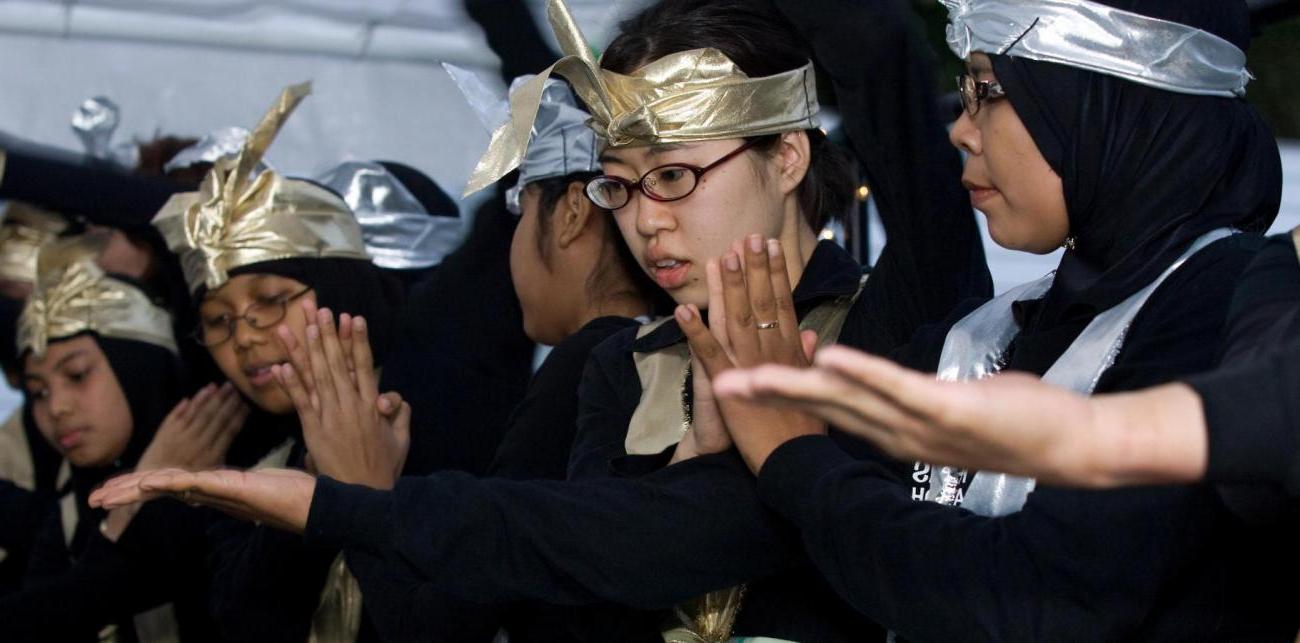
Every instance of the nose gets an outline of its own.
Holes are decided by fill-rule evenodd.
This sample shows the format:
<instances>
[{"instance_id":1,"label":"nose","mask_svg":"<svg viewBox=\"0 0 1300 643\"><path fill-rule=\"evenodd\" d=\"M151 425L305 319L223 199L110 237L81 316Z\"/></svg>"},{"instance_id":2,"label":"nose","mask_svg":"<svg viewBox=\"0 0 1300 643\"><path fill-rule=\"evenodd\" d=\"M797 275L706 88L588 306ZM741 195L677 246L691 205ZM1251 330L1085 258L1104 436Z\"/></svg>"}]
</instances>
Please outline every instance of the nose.
<instances>
[{"instance_id":1,"label":"nose","mask_svg":"<svg viewBox=\"0 0 1300 643\"><path fill-rule=\"evenodd\" d=\"M956 148L972 155L979 155L982 150L982 140L978 127L974 124L973 119L969 113L963 109L949 132L949 140Z\"/></svg>"},{"instance_id":2,"label":"nose","mask_svg":"<svg viewBox=\"0 0 1300 643\"><path fill-rule=\"evenodd\" d=\"M57 387L51 386L47 392L48 400L48 406L51 417L57 421L69 415L72 411L72 395L59 391Z\"/></svg>"},{"instance_id":3,"label":"nose","mask_svg":"<svg viewBox=\"0 0 1300 643\"><path fill-rule=\"evenodd\" d=\"M636 225L638 232L646 238L651 238L660 232L674 230L677 226L677 221L673 203L656 201L638 191L624 208L635 207Z\"/></svg>"},{"instance_id":4,"label":"nose","mask_svg":"<svg viewBox=\"0 0 1300 643\"><path fill-rule=\"evenodd\" d=\"M238 349L246 349L255 344L260 344L265 342L265 331L256 329L250 324L247 318L239 318L234 321L234 326L231 340Z\"/></svg>"}]
</instances>

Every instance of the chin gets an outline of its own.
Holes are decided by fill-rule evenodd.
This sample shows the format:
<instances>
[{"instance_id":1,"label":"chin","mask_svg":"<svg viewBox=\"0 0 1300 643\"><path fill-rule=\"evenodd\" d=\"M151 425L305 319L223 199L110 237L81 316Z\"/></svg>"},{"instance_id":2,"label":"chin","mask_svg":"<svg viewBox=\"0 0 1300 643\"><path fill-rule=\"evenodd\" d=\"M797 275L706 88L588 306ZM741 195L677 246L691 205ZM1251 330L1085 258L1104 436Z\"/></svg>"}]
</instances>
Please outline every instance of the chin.
<instances>
[{"instance_id":1,"label":"chin","mask_svg":"<svg viewBox=\"0 0 1300 643\"><path fill-rule=\"evenodd\" d=\"M257 394L247 396L257 407L269 413L276 415L287 415L296 411L290 398L280 390L266 391Z\"/></svg>"}]
</instances>

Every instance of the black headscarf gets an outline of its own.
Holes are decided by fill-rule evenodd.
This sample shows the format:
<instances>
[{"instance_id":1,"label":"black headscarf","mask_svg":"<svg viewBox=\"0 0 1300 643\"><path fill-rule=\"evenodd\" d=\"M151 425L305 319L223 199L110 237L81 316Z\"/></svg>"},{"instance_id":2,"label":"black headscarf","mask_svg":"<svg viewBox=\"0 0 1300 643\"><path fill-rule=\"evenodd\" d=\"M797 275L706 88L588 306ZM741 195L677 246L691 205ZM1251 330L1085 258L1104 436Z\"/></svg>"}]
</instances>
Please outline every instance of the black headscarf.
<instances>
[{"instance_id":1,"label":"black headscarf","mask_svg":"<svg viewBox=\"0 0 1300 643\"><path fill-rule=\"evenodd\" d=\"M1252 232L1266 231L1278 212L1281 195L1281 162L1275 139L1256 111L1243 99L1187 95L1160 90L1101 73L1009 56L991 55L995 74L1042 154L1062 180L1075 249L1066 251L1058 269L1056 280L1044 301L1036 325L1051 325L1067 316L1099 312L1115 305L1148 284L1177 259L1194 239L1212 229L1229 226ZM1250 39L1249 13L1241 0L1102 0L1102 4L1203 29L1246 49Z\"/></svg>"},{"instance_id":2,"label":"black headscarf","mask_svg":"<svg viewBox=\"0 0 1300 643\"><path fill-rule=\"evenodd\" d=\"M93 333L82 333L92 338L103 352L122 390L131 414L132 430L126 448L114 462L100 467L87 468L73 467L70 483L71 490L75 495L79 519L77 532L74 536L74 550L84 541L86 530L96 529L103 512L90 509L87 501L91 492L109 477L133 468L153 438L161 422L180 398L183 384L182 367L178 357L167 349L150 343L101 336ZM34 426L30 397L24 393L24 421ZM54 342L72 338L62 338Z\"/></svg>"}]
</instances>

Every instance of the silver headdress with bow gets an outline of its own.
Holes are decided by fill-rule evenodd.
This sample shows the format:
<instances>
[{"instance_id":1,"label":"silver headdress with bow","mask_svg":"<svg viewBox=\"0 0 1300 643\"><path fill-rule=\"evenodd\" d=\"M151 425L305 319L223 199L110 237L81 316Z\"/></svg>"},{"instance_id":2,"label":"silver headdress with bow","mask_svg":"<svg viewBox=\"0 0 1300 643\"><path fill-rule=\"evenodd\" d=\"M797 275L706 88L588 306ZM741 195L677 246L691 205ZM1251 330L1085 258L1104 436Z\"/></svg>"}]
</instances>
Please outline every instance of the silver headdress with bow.
<instances>
[{"instance_id":1,"label":"silver headdress with bow","mask_svg":"<svg viewBox=\"0 0 1300 643\"><path fill-rule=\"evenodd\" d=\"M941 0L949 11L948 42L953 52L964 60L973 52L1006 55L1081 68L1173 92L1227 97L1242 96L1252 77L1245 66L1246 54L1234 44L1209 32L1182 24L1129 12L1086 0Z\"/></svg>"},{"instance_id":2,"label":"silver headdress with bow","mask_svg":"<svg viewBox=\"0 0 1300 643\"><path fill-rule=\"evenodd\" d=\"M527 150L519 167L520 175L517 184L505 193L508 210L517 215L521 213L520 199L522 188L535 181L582 172L599 172L601 167L598 161L598 142L596 134L587 124L592 116L580 108L568 84L558 79L547 78L543 87ZM479 77L468 70L444 63L445 68L489 132L493 132L508 121L510 112L509 97L495 92ZM511 83L510 92L514 92L535 77L526 75L517 78Z\"/></svg>"},{"instance_id":3,"label":"silver headdress with bow","mask_svg":"<svg viewBox=\"0 0 1300 643\"><path fill-rule=\"evenodd\" d=\"M95 158L108 161L128 169L134 169L139 164L139 147L134 143L112 144L112 138L120 122L120 108L115 102L104 96L97 96L85 100L72 115L71 128L81 141L88 155Z\"/></svg>"},{"instance_id":4,"label":"silver headdress with bow","mask_svg":"<svg viewBox=\"0 0 1300 643\"><path fill-rule=\"evenodd\" d=\"M340 194L355 214L368 252L378 267L396 270L421 269L437 265L459 243L462 232L462 222L457 213L429 212L407 188L380 163L348 160L323 174L318 181Z\"/></svg>"}]
</instances>

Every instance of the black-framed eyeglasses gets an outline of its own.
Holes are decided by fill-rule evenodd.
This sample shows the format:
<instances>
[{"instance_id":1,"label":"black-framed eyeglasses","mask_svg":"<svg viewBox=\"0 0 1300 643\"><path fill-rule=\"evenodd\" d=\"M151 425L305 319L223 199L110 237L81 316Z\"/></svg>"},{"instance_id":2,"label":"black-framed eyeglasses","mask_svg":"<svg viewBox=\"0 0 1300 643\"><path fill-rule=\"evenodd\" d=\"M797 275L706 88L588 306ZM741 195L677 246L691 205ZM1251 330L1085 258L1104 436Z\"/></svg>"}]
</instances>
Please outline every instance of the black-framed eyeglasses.
<instances>
[{"instance_id":1,"label":"black-framed eyeglasses","mask_svg":"<svg viewBox=\"0 0 1300 643\"><path fill-rule=\"evenodd\" d=\"M762 139L756 137L709 165L702 167L680 163L667 164L650 170L636 181L609 175L597 176L586 183L585 191L589 199L599 207L609 210L615 210L629 204L634 191L639 190L648 198L661 202L676 201L689 196L697 187L703 175L752 147Z\"/></svg>"},{"instance_id":2,"label":"black-framed eyeglasses","mask_svg":"<svg viewBox=\"0 0 1300 643\"><path fill-rule=\"evenodd\" d=\"M999 83L992 81L978 81L971 75L967 73L956 77L961 104L963 109L973 118L979 111L982 103L1006 97L1006 93Z\"/></svg>"},{"instance_id":3,"label":"black-framed eyeglasses","mask_svg":"<svg viewBox=\"0 0 1300 643\"><path fill-rule=\"evenodd\" d=\"M311 291L314 287L308 286L303 290L268 301L261 301L253 303L240 315L223 314L212 319L201 319L191 335L199 344L209 348L222 344L234 335L238 322L242 320L252 328L259 330L265 330L273 327L285 318L288 304Z\"/></svg>"}]
</instances>

